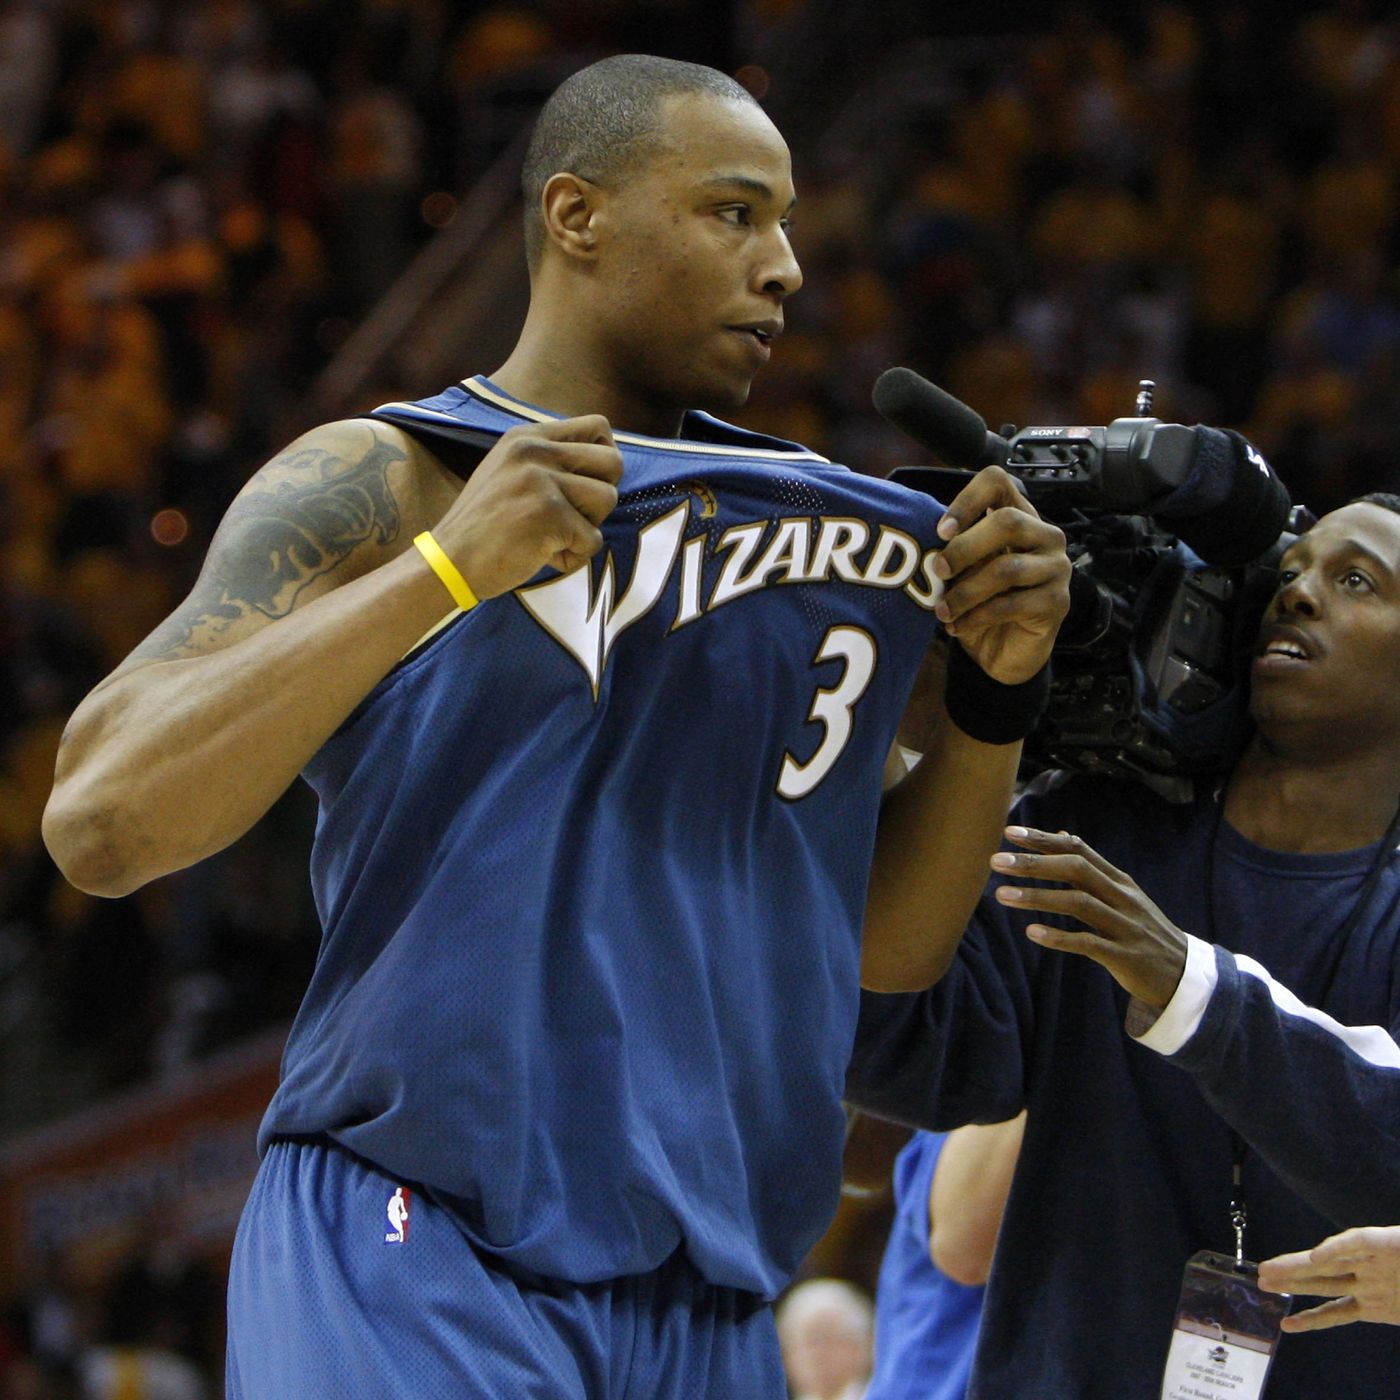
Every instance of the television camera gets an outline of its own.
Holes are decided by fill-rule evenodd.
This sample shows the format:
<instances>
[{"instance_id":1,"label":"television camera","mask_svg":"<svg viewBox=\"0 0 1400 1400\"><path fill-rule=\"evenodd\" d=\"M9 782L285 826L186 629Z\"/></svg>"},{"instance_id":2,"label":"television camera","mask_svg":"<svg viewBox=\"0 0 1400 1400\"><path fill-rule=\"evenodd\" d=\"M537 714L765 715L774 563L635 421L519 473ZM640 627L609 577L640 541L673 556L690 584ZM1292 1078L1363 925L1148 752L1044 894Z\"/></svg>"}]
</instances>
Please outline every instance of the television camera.
<instances>
[{"instance_id":1,"label":"television camera","mask_svg":"<svg viewBox=\"0 0 1400 1400\"><path fill-rule=\"evenodd\" d=\"M1072 564L1070 609L1053 650L1051 694L1043 718L1023 746L1023 775L1051 768L1132 777L1172 800L1187 800L1195 783L1229 769L1247 737L1248 670L1260 619L1275 586L1278 558L1313 517L1291 503L1287 491L1260 454L1237 432L1161 422L1150 416L1154 384L1141 380L1134 414L1101 426L1036 426L991 433L977 412L902 366L884 373L872 395L880 413L950 465L896 468L891 479L949 502L977 468L994 462L1014 474L1040 514L1063 528Z\"/></svg>"}]
</instances>

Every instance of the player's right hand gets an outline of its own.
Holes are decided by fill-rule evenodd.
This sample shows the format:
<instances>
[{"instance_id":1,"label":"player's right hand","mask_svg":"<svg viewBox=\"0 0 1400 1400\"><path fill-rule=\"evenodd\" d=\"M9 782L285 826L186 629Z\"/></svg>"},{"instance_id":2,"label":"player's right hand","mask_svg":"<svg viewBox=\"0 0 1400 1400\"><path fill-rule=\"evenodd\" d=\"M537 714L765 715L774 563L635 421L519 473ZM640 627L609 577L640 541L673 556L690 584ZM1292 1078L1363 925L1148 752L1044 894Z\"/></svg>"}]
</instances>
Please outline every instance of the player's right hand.
<instances>
[{"instance_id":1,"label":"player's right hand","mask_svg":"<svg viewBox=\"0 0 1400 1400\"><path fill-rule=\"evenodd\" d=\"M470 477L454 504L432 530L437 542L457 566L478 599L496 596L524 584L545 565L569 573L599 551L604 540L599 527L617 503L623 464L607 419L598 414L522 425L506 431Z\"/></svg>"}]
</instances>

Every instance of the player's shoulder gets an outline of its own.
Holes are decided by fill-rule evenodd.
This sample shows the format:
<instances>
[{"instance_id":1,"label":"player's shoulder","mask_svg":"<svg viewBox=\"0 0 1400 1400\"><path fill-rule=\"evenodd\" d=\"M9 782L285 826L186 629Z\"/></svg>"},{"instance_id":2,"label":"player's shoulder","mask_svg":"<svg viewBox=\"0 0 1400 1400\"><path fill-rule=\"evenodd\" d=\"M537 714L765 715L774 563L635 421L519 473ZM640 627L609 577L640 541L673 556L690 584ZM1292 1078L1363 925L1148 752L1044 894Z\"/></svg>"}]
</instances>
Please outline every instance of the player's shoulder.
<instances>
[{"instance_id":1,"label":"player's shoulder","mask_svg":"<svg viewBox=\"0 0 1400 1400\"><path fill-rule=\"evenodd\" d=\"M335 562L298 590L301 602L348 581L398 555L417 531L426 528L446 511L462 485L425 446L397 425L360 416L325 421L299 434L254 472L229 506L212 542L205 568L245 570L270 549L280 558L309 553L323 563Z\"/></svg>"},{"instance_id":2,"label":"player's shoulder","mask_svg":"<svg viewBox=\"0 0 1400 1400\"><path fill-rule=\"evenodd\" d=\"M306 430L268 460L250 480L245 490L287 492L309 495L348 488L364 490L376 498L385 494L393 500L396 514L416 519L424 509L436 520L462 485L460 475L448 470L433 446L411 431L392 422L366 415L330 420Z\"/></svg>"},{"instance_id":3,"label":"player's shoulder","mask_svg":"<svg viewBox=\"0 0 1400 1400\"><path fill-rule=\"evenodd\" d=\"M420 443L406 430L392 423L365 416L352 416L319 423L296 436L270 458L254 477L253 481L283 478L312 468L325 478L356 469L367 461L387 469L402 463L416 464L428 455Z\"/></svg>"}]
</instances>

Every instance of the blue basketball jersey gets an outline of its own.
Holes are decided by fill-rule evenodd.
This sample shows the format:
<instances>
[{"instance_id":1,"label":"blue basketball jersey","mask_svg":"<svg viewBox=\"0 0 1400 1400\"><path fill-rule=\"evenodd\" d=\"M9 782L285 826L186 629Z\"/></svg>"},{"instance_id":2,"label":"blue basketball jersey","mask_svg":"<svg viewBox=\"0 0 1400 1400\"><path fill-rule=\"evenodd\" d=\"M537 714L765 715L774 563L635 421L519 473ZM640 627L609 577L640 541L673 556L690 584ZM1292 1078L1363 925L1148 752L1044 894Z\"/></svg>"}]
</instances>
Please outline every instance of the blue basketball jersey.
<instances>
[{"instance_id":1,"label":"blue basketball jersey","mask_svg":"<svg viewBox=\"0 0 1400 1400\"><path fill-rule=\"evenodd\" d=\"M832 1216L838 1194L843 1079L856 1019L859 942L885 757L935 623L937 502L828 462L808 450L692 413L676 440L616 434L625 472L598 557L569 576L547 570L514 592L452 615L372 691L305 770L321 802L311 871L324 937L260 1139L323 1134L448 1207L476 1246L536 1274L583 1283L653 1270L680 1248L708 1282L774 1296ZM428 433L501 431L549 417L477 378L417 404L386 405L374 416Z\"/></svg>"}]
</instances>

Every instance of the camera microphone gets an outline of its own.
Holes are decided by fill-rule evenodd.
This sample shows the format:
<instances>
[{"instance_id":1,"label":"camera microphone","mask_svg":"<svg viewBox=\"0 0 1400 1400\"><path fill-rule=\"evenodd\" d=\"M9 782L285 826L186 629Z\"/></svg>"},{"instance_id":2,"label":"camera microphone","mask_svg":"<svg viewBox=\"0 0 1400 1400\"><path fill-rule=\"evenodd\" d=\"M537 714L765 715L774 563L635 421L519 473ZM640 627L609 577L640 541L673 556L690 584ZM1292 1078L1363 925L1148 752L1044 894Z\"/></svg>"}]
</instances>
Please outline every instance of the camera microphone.
<instances>
[{"instance_id":1,"label":"camera microphone","mask_svg":"<svg viewBox=\"0 0 1400 1400\"><path fill-rule=\"evenodd\" d=\"M967 468L1006 463L1011 448L1007 440L989 431L984 420L973 409L907 367L894 367L880 374L871 393L874 406L884 418L953 466Z\"/></svg>"}]
</instances>

